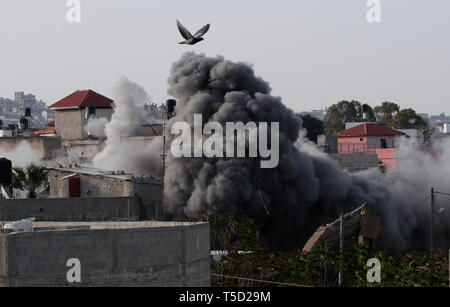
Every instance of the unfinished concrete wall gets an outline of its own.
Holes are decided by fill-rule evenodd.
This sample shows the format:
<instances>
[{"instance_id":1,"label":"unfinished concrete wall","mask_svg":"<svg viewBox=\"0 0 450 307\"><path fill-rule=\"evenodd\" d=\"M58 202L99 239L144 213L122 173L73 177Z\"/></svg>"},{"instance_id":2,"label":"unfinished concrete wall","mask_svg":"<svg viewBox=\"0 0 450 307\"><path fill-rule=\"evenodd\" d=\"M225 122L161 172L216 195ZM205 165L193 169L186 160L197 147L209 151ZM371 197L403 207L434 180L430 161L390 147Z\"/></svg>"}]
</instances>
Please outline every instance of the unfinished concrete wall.
<instances>
[{"instance_id":1,"label":"unfinished concrete wall","mask_svg":"<svg viewBox=\"0 0 450 307\"><path fill-rule=\"evenodd\" d=\"M136 220L140 220L141 205L139 199L132 197L114 198L67 198L59 199L55 198L51 199L0 199L0 221L12 221L19 220L30 217L35 217L39 221L97 221Z\"/></svg>"},{"instance_id":2,"label":"unfinished concrete wall","mask_svg":"<svg viewBox=\"0 0 450 307\"><path fill-rule=\"evenodd\" d=\"M83 140L81 141L74 141L69 143L68 152L69 156L89 161L95 157L98 153L102 151L105 145L103 140Z\"/></svg>"},{"instance_id":3,"label":"unfinished concrete wall","mask_svg":"<svg viewBox=\"0 0 450 307\"><path fill-rule=\"evenodd\" d=\"M87 134L84 128L87 124L88 120L86 112L87 112L87 108L82 109L58 110L55 111L55 126L58 137L59 135L63 140L64 142L73 141L83 139L87 137ZM113 108L97 108L95 118L106 118L110 120L113 113Z\"/></svg>"},{"instance_id":4,"label":"unfinished concrete wall","mask_svg":"<svg viewBox=\"0 0 450 307\"><path fill-rule=\"evenodd\" d=\"M355 172L378 167L380 162L377 154L357 153L348 153L346 154L330 154L330 157L335 160L336 160L340 167L349 171L350 172Z\"/></svg>"},{"instance_id":5,"label":"unfinished concrete wall","mask_svg":"<svg viewBox=\"0 0 450 307\"><path fill-rule=\"evenodd\" d=\"M0 286L3 285L7 285L8 283L8 277L7 279L8 273L8 253L7 244L6 246L7 241L6 236L1 236L0 234Z\"/></svg>"},{"instance_id":6,"label":"unfinished concrete wall","mask_svg":"<svg viewBox=\"0 0 450 307\"><path fill-rule=\"evenodd\" d=\"M8 270L6 275L0 276L5 281L3 285L12 286L190 286L206 287L210 285L210 257L209 224L202 223L182 226L166 226L162 224L147 228L72 230L48 231L23 233L1 234L0 238L7 241L7 250L2 253L0 258L5 258ZM70 268L65 265L70 258L78 258L81 263L81 284L70 284L65 277Z\"/></svg>"},{"instance_id":7,"label":"unfinished concrete wall","mask_svg":"<svg viewBox=\"0 0 450 307\"><path fill-rule=\"evenodd\" d=\"M132 191L132 186L131 182L126 181L113 178L80 174L81 188L81 196L87 196L87 192L90 191L92 197L114 197L133 196Z\"/></svg>"},{"instance_id":8,"label":"unfinished concrete wall","mask_svg":"<svg viewBox=\"0 0 450 307\"><path fill-rule=\"evenodd\" d=\"M100 176L79 174L81 195L83 197L87 196L87 192L90 191L90 197L121 197L134 196L132 192L132 183L128 181ZM62 178L75 173L65 172L59 172L53 170L49 172L50 192L50 197L69 197L68 180Z\"/></svg>"},{"instance_id":9,"label":"unfinished concrete wall","mask_svg":"<svg viewBox=\"0 0 450 307\"><path fill-rule=\"evenodd\" d=\"M162 207L162 195L161 190L163 186L160 184L142 184L134 182L132 184L132 194L136 195L140 198L142 206L142 218L150 220L156 220L163 216Z\"/></svg>"},{"instance_id":10,"label":"unfinished concrete wall","mask_svg":"<svg viewBox=\"0 0 450 307\"><path fill-rule=\"evenodd\" d=\"M138 196L141 202L142 210L142 219L154 220L162 216L161 199L161 194L162 184L156 184L142 183L101 176L79 174L80 180L81 197L87 197L89 192L92 197L131 197ZM49 198L65 198L69 197L69 188L68 179L62 179L74 173L51 170L49 174L50 191Z\"/></svg>"},{"instance_id":11,"label":"unfinished concrete wall","mask_svg":"<svg viewBox=\"0 0 450 307\"><path fill-rule=\"evenodd\" d=\"M76 140L83 138L83 117L82 119L83 114L82 110L76 109L71 110L55 110L55 127L57 134L57 136L61 137L64 142Z\"/></svg>"}]
</instances>

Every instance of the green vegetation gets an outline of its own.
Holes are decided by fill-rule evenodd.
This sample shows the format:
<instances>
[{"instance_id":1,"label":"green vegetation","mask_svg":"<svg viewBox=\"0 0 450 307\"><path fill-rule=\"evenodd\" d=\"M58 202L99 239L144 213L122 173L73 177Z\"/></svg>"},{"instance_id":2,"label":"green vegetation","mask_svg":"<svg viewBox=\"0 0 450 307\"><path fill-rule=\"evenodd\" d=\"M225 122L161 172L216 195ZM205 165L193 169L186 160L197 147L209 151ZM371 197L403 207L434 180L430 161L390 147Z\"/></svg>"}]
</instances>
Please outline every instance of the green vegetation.
<instances>
[{"instance_id":1,"label":"green vegetation","mask_svg":"<svg viewBox=\"0 0 450 307\"><path fill-rule=\"evenodd\" d=\"M428 126L424 119L416 114L416 112L412 109L401 109L400 106L395 103L386 101L372 109L369 105L368 107L368 117L365 121L372 122L377 122L378 124L387 126L396 129L416 129L428 131ZM326 113L324 120L324 129L327 134L334 134L334 133L345 129L345 123L350 122L358 122L362 121L361 109L362 107L360 102L352 100L354 101L342 101L331 106Z\"/></svg>"},{"instance_id":2,"label":"green vegetation","mask_svg":"<svg viewBox=\"0 0 450 307\"><path fill-rule=\"evenodd\" d=\"M238 277L242 278L317 287L326 286L332 287L337 286L337 273L341 264L339 249L336 241L323 242L313 253L305 254L301 250L290 252L279 252L267 251L259 244L255 234L255 227L252 221L238 219L232 215L209 217L211 228L211 249L224 251L223 256L219 261L212 261L211 270L213 274ZM424 252L413 252L400 256L393 256L382 250L372 250L355 245L352 249L345 249L342 256L343 286L350 287L447 287L449 282L448 259L447 251L437 252L431 260ZM275 286L266 283L213 276L213 286L219 287L252 286ZM372 258L378 258L381 263L381 283L372 284L367 282L367 273L370 268L366 267L367 261Z\"/></svg>"},{"instance_id":3,"label":"green vegetation","mask_svg":"<svg viewBox=\"0 0 450 307\"><path fill-rule=\"evenodd\" d=\"M400 111L400 107L395 103L391 102L383 102L381 106L376 106L374 109L375 114L378 119L379 123L385 125L389 125L393 119L396 113Z\"/></svg>"},{"instance_id":4,"label":"green vegetation","mask_svg":"<svg viewBox=\"0 0 450 307\"><path fill-rule=\"evenodd\" d=\"M361 115L360 117L361 104L357 101L342 101L329 107L327 112L324 118L324 126L326 134L333 134L337 132L345 129L345 122L353 122L360 121Z\"/></svg>"},{"instance_id":5,"label":"green vegetation","mask_svg":"<svg viewBox=\"0 0 450 307\"><path fill-rule=\"evenodd\" d=\"M48 186L48 173L44 166L39 166L31 162L25 169L20 167L14 167L13 170L12 187L21 190L28 191L30 195L30 198L36 198L39 191L45 190Z\"/></svg>"},{"instance_id":6,"label":"green vegetation","mask_svg":"<svg viewBox=\"0 0 450 307\"><path fill-rule=\"evenodd\" d=\"M423 119L422 117L418 116L414 110L412 109L404 109L400 111L393 117L393 118L389 125L390 126L397 129L421 129L423 130L427 129L427 124Z\"/></svg>"}]
</instances>

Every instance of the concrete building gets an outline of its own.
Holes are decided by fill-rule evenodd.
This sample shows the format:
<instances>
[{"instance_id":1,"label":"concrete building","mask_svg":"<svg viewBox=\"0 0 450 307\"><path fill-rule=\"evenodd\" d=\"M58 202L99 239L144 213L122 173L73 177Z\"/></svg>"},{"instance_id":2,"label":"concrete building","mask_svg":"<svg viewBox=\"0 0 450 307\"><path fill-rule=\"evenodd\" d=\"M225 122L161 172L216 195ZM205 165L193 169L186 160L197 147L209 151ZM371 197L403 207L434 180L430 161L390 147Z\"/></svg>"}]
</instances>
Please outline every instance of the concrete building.
<instances>
[{"instance_id":1,"label":"concrete building","mask_svg":"<svg viewBox=\"0 0 450 307\"><path fill-rule=\"evenodd\" d=\"M46 128L35 131L31 133L31 136L50 137L56 137L57 135L56 136L55 122L53 121L49 123L48 123Z\"/></svg>"},{"instance_id":2,"label":"concrete building","mask_svg":"<svg viewBox=\"0 0 450 307\"><path fill-rule=\"evenodd\" d=\"M422 148L424 145L425 141L425 137L423 131L415 129L398 129L396 130L405 133L405 135L400 137L400 141L406 142L413 146L415 148Z\"/></svg>"},{"instance_id":3,"label":"concrete building","mask_svg":"<svg viewBox=\"0 0 450 307\"><path fill-rule=\"evenodd\" d=\"M379 166L383 172L384 171L395 168L396 154L396 147L398 142L398 138L406 135L405 133L386 127L371 123L366 123L336 133L335 135L338 140L338 154L351 154L355 153L376 154L380 162Z\"/></svg>"},{"instance_id":4,"label":"concrete building","mask_svg":"<svg viewBox=\"0 0 450 307\"><path fill-rule=\"evenodd\" d=\"M338 138L338 152L341 153L367 152L369 150L395 148L396 146L396 137L407 135L405 133L386 127L370 123L366 123L338 132L334 135Z\"/></svg>"},{"instance_id":5,"label":"concrete building","mask_svg":"<svg viewBox=\"0 0 450 307\"><path fill-rule=\"evenodd\" d=\"M86 287L105 286L109 287L124 286L143 286L210 287L210 234L209 223L149 222L99 222L69 223L34 222L32 232L0 233L0 285L14 287L29 286ZM79 275L75 273L76 280L70 278L78 267Z\"/></svg>"},{"instance_id":6,"label":"concrete building","mask_svg":"<svg viewBox=\"0 0 450 307\"><path fill-rule=\"evenodd\" d=\"M78 158L82 163L92 161L93 158L104 149L105 145L104 140L98 139L85 139L87 140L70 141L66 147L69 157Z\"/></svg>"},{"instance_id":7,"label":"concrete building","mask_svg":"<svg viewBox=\"0 0 450 307\"><path fill-rule=\"evenodd\" d=\"M151 177L137 177L131 174L126 174L122 171L113 172L82 166L74 166L65 168L49 168L50 198L74 198L93 197L100 198L105 197L109 198L114 197L132 197L137 196L142 204L143 215L148 219L160 219L162 216L161 200L163 184L161 180Z\"/></svg>"},{"instance_id":8,"label":"concrete building","mask_svg":"<svg viewBox=\"0 0 450 307\"><path fill-rule=\"evenodd\" d=\"M86 90L82 91L77 91L57 102L51 106L49 108L55 111L55 127L57 135L61 137L65 145L70 141L74 141L84 139L88 137L87 133L84 128L87 124L90 117L101 118L105 118L109 121L111 119L113 112L113 101L110 99L91 90Z\"/></svg>"},{"instance_id":9,"label":"concrete building","mask_svg":"<svg viewBox=\"0 0 450 307\"><path fill-rule=\"evenodd\" d=\"M338 143L337 145L337 140L336 136L323 134L324 135L318 135L317 140L317 145L320 150L327 153L337 153Z\"/></svg>"}]
</instances>

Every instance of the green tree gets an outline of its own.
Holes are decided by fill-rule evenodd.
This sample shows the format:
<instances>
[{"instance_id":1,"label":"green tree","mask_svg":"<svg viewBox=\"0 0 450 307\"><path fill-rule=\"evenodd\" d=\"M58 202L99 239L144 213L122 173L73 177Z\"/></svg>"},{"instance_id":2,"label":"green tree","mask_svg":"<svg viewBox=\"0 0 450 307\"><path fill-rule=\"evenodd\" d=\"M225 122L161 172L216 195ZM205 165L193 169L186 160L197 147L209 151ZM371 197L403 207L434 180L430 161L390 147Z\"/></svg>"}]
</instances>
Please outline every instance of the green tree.
<instances>
[{"instance_id":1,"label":"green tree","mask_svg":"<svg viewBox=\"0 0 450 307\"><path fill-rule=\"evenodd\" d=\"M367 118L362 120L362 121L367 122L375 122L376 120L376 118L374 110L370 105L364 104L362 107L363 110L365 105L367 108L368 117ZM359 117L362 118L361 114Z\"/></svg>"},{"instance_id":2,"label":"green tree","mask_svg":"<svg viewBox=\"0 0 450 307\"><path fill-rule=\"evenodd\" d=\"M323 134L324 130L324 125L322 121L308 114L309 115L300 115L303 121L303 126L307 131L307 135L306 135L308 139L316 143L317 143L317 136Z\"/></svg>"},{"instance_id":3,"label":"green tree","mask_svg":"<svg viewBox=\"0 0 450 307\"><path fill-rule=\"evenodd\" d=\"M386 101L381 104L383 105L377 106L374 108L374 112L379 122L385 125L389 125L396 113L400 112L400 107L395 103Z\"/></svg>"},{"instance_id":4,"label":"green tree","mask_svg":"<svg viewBox=\"0 0 450 307\"><path fill-rule=\"evenodd\" d=\"M25 169L20 167L14 167L13 170L12 187L21 190L28 191L30 195L30 198L37 198L37 193L41 190L45 190L48 186L48 172L44 166L39 166L31 162Z\"/></svg>"},{"instance_id":5,"label":"green tree","mask_svg":"<svg viewBox=\"0 0 450 307\"><path fill-rule=\"evenodd\" d=\"M414 110L409 108L410 109L404 109L398 112L393 118L389 125L390 126L397 129L420 129L425 130L428 126L426 122L424 121L422 117L418 116Z\"/></svg>"},{"instance_id":6,"label":"green tree","mask_svg":"<svg viewBox=\"0 0 450 307\"><path fill-rule=\"evenodd\" d=\"M345 129L345 122L351 122L360 121L361 117L361 104L357 101L342 101L329 107L323 121L324 129L327 134L333 134L337 132Z\"/></svg>"}]
</instances>

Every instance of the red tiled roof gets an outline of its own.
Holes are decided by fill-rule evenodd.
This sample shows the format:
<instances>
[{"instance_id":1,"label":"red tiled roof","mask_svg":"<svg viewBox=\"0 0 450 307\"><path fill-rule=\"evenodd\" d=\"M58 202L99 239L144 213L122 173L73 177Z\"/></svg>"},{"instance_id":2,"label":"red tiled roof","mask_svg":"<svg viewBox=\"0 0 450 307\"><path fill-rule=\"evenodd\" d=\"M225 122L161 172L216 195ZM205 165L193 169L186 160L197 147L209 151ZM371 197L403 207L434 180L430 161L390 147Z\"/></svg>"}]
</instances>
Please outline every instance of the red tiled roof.
<instances>
[{"instance_id":1,"label":"red tiled roof","mask_svg":"<svg viewBox=\"0 0 450 307\"><path fill-rule=\"evenodd\" d=\"M65 108L83 108L91 106L98 108L112 108L113 100L106 97L91 90L84 90L82 91L77 91L57 102L48 108L52 109Z\"/></svg>"},{"instance_id":2,"label":"red tiled roof","mask_svg":"<svg viewBox=\"0 0 450 307\"><path fill-rule=\"evenodd\" d=\"M56 132L55 127L50 127L48 128L43 129L36 131L35 131L30 135L35 136L40 136L38 135L49 133Z\"/></svg>"},{"instance_id":3,"label":"red tiled roof","mask_svg":"<svg viewBox=\"0 0 450 307\"><path fill-rule=\"evenodd\" d=\"M372 136L398 136L405 135L405 133L386 127L371 123L365 123L352 128L348 129L335 133L335 137L351 137Z\"/></svg>"}]
</instances>

